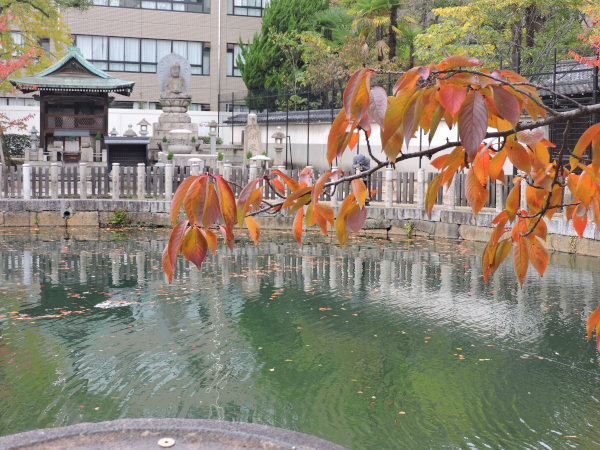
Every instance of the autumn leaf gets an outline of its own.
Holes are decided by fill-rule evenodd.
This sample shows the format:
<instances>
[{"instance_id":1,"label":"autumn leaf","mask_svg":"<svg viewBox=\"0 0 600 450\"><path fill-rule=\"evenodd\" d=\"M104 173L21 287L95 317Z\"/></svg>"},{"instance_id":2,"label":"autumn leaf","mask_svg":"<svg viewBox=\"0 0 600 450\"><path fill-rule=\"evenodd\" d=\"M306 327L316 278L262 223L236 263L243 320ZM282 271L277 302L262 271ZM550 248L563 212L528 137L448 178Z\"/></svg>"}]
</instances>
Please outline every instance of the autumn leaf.
<instances>
[{"instance_id":1,"label":"autumn leaf","mask_svg":"<svg viewBox=\"0 0 600 450\"><path fill-rule=\"evenodd\" d=\"M255 187L259 180L256 179L249 182L243 189L239 195L237 203L237 218L239 227L242 228L243 226L243 221L244 217L249 210L252 194L254 193Z\"/></svg>"},{"instance_id":2,"label":"autumn leaf","mask_svg":"<svg viewBox=\"0 0 600 450\"><path fill-rule=\"evenodd\" d=\"M373 70L365 68L354 73L351 77L345 89L343 96L344 109L347 119L359 122L364 114L368 111L369 105L370 80L373 74Z\"/></svg>"},{"instance_id":3,"label":"autumn leaf","mask_svg":"<svg viewBox=\"0 0 600 450\"><path fill-rule=\"evenodd\" d=\"M173 229L170 235L168 244L163 253L162 262L163 268L171 283L173 275L175 269L176 259L181 251L181 243L188 227L188 221L185 220L178 223ZM168 265L168 270L164 268Z\"/></svg>"},{"instance_id":4,"label":"autumn leaf","mask_svg":"<svg viewBox=\"0 0 600 450\"><path fill-rule=\"evenodd\" d=\"M175 193L171 202L170 211L171 226L174 227L178 216L185 197L190 186L198 177L196 176L190 176L183 181L179 186Z\"/></svg>"},{"instance_id":5,"label":"autumn leaf","mask_svg":"<svg viewBox=\"0 0 600 450\"><path fill-rule=\"evenodd\" d=\"M427 212L429 218L431 218L431 214L437 195L442 177L443 175L439 174L433 178L433 179L429 184L426 194L425 199L425 208Z\"/></svg>"},{"instance_id":6,"label":"autumn leaf","mask_svg":"<svg viewBox=\"0 0 600 450\"><path fill-rule=\"evenodd\" d=\"M388 102L388 97L386 92L383 88L379 86L371 87L370 98L370 102L369 106L368 111L369 116L373 118L377 124L382 128L384 124L384 119L387 108Z\"/></svg>"},{"instance_id":7,"label":"autumn leaf","mask_svg":"<svg viewBox=\"0 0 600 450\"><path fill-rule=\"evenodd\" d=\"M235 196L229 184L220 176L216 176L215 178L217 182L217 194L219 201L221 214L226 227L231 230L232 230L237 218L237 214Z\"/></svg>"},{"instance_id":8,"label":"autumn leaf","mask_svg":"<svg viewBox=\"0 0 600 450\"><path fill-rule=\"evenodd\" d=\"M191 184L186 193L183 203L184 209L192 226L196 223L201 224L206 198L208 178L205 174L197 177Z\"/></svg>"},{"instance_id":9,"label":"autumn leaf","mask_svg":"<svg viewBox=\"0 0 600 450\"><path fill-rule=\"evenodd\" d=\"M191 227L185 235L182 245L182 251L185 258L196 265L199 271L200 270L207 253L207 243L200 230L196 227Z\"/></svg>"},{"instance_id":10,"label":"autumn leaf","mask_svg":"<svg viewBox=\"0 0 600 450\"><path fill-rule=\"evenodd\" d=\"M364 207L367 196L367 189L365 183L360 179L353 179L351 185L352 183L352 190L354 194L355 198L359 205L362 209Z\"/></svg>"},{"instance_id":11,"label":"autumn leaf","mask_svg":"<svg viewBox=\"0 0 600 450\"><path fill-rule=\"evenodd\" d=\"M474 170L470 169L465 180L465 196L473 211L475 217L478 213L488 200L488 191L478 180Z\"/></svg>"},{"instance_id":12,"label":"autumn leaf","mask_svg":"<svg viewBox=\"0 0 600 450\"><path fill-rule=\"evenodd\" d=\"M475 58L464 56L458 55L454 55L445 59L434 67L439 71L446 71L451 70L457 67L471 67L476 66L481 64L481 62Z\"/></svg>"},{"instance_id":13,"label":"autumn leaf","mask_svg":"<svg viewBox=\"0 0 600 450\"><path fill-rule=\"evenodd\" d=\"M514 270L521 287L523 286L524 280L527 272L529 259L527 244L524 238L519 235L513 242L512 248L513 250L513 260ZM513 226L518 230L518 223Z\"/></svg>"},{"instance_id":14,"label":"autumn leaf","mask_svg":"<svg viewBox=\"0 0 600 450\"><path fill-rule=\"evenodd\" d=\"M458 126L459 136L464 148L472 161L475 157L480 145L485 137L487 131L488 121L488 112L482 95L477 91L471 91L467 96L459 111L458 120Z\"/></svg>"},{"instance_id":15,"label":"autumn leaf","mask_svg":"<svg viewBox=\"0 0 600 450\"><path fill-rule=\"evenodd\" d=\"M244 219L248 228L250 234L256 246L257 245L258 245L260 234L260 229L255 221L252 217L249 216Z\"/></svg>"},{"instance_id":16,"label":"autumn leaf","mask_svg":"<svg viewBox=\"0 0 600 450\"><path fill-rule=\"evenodd\" d=\"M509 122L513 125L517 123L521 114L521 109L519 103L515 97L507 88L500 86L490 86L493 94L493 101L501 117Z\"/></svg>"},{"instance_id":17,"label":"autumn leaf","mask_svg":"<svg viewBox=\"0 0 600 450\"><path fill-rule=\"evenodd\" d=\"M544 245L543 241L538 237L534 235L528 235L526 239L528 250L528 254L532 265L536 270L541 277L544 273L549 261L549 255L547 250Z\"/></svg>"},{"instance_id":18,"label":"autumn leaf","mask_svg":"<svg viewBox=\"0 0 600 450\"><path fill-rule=\"evenodd\" d=\"M439 100L441 105L448 111L454 116L460 109L467 95L467 88L465 87L456 86L452 84L443 84L438 93Z\"/></svg>"},{"instance_id":19,"label":"autumn leaf","mask_svg":"<svg viewBox=\"0 0 600 450\"><path fill-rule=\"evenodd\" d=\"M297 212L293 222L293 225L292 229L294 237L300 246L301 244L302 246L302 228L303 212L303 208L299 208Z\"/></svg>"}]
</instances>

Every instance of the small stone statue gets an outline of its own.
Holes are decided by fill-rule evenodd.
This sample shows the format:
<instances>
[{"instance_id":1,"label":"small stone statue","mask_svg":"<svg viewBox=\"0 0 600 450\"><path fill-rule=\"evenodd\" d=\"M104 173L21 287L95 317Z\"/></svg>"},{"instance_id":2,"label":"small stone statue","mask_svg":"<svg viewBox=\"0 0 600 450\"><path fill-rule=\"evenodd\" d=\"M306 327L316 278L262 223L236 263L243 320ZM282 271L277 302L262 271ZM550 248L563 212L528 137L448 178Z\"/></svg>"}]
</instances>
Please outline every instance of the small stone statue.
<instances>
[{"instance_id":1,"label":"small stone statue","mask_svg":"<svg viewBox=\"0 0 600 450\"><path fill-rule=\"evenodd\" d=\"M186 89L186 85L184 79L180 75L180 64L176 61L171 65L170 72L170 76L166 76L163 86L162 95L166 97L179 97L187 95Z\"/></svg>"},{"instance_id":2,"label":"small stone statue","mask_svg":"<svg viewBox=\"0 0 600 450\"><path fill-rule=\"evenodd\" d=\"M262 152L262 146L261 131L257 121L257 116L253 113L249 113L247 117L247 124L245 128L244 137L244 151L246 154L249 150L254 156Z\"/></svg>"}]
</instances>

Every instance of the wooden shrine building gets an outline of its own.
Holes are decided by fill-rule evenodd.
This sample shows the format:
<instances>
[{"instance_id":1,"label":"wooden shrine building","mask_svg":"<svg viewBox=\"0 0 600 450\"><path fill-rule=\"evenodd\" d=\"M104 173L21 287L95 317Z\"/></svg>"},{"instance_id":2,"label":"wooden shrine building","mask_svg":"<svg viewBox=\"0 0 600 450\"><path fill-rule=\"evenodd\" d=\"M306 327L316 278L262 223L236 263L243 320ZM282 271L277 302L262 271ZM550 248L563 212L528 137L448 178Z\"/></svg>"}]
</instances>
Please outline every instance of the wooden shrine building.
<instances>
[{"instance_id":1,"label":"wooden shrine building","mask_svg":"<svg viewBox=\"0 0 600 450\"><path fill-rule=\"evenodd\" d=\"M95 67L84 58L78 48L70 47L67 55L51 67L35 75L10 80L11 84L24 93L39 92L40 112L40 147L48 154L50 147L59 148L64 161L78 161L81 155L82 137L89 144L98 133L103 137L108 136L108 107L113 98L108 93L116 93L129 96L133 90L134 82L117 79Z\"/></svg>"}]
</instances>

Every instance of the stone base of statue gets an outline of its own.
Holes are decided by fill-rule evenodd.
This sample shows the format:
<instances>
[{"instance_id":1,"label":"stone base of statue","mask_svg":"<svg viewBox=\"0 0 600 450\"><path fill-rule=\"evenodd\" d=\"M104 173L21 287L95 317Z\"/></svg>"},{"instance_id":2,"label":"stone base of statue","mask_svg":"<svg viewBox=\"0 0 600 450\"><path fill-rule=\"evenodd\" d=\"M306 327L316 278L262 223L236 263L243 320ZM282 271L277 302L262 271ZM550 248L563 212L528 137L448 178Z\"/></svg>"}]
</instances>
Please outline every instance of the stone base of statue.
<instances>
[{"instance_id":1,"label":"stone base of statue","mask_svg":"<svg viewBox=\"0 0 600 450\"><path fill-rule=\"evenodd\" d=\"M186 154L180 154L173 152L173 156L171 161L168 161L168 153L160 151L157 155L157 161L160 163L171 163L177 167L181 167L190 166L196 162L199 164L201 172L208 168L214 169L217 165L217 155L196 153Z\"/></svg>"},{"instance_id":2,"label":"stone base of statue","mask_svg":"<svg viewBox=\"0 0 600 450\"><path fill-rule=\"evenodd\" d=\"M175 154L187 154L196 152L196 146L191 140L192 136L197 139L198 131L198 125L191 122L191 118L186 111L191 101L191 96L187 95L178 97L161 97L162 112L159 117L158 122L153 124L153 135L149 145L150 158L154 160L158 160L157 153L161 150L166 150ZM165 137L167 138L167 146L162 145Z\"/></svg>"}]
</instances>

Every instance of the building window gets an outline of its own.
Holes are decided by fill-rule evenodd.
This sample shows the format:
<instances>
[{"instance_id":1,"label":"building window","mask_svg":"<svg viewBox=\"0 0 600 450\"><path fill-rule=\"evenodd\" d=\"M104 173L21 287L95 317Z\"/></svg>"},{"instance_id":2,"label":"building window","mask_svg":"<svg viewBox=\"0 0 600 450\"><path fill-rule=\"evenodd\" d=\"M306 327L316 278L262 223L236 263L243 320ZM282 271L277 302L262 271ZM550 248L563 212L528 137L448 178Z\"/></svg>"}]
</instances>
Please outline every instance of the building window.
<instances>
[{"instance_id":1,"label":"building window","mask_svg":"<svg viewBox=\"0 0 600 450\"><path fill-rule=\"evenodd\" d=\"M192 75L210 75L210 44L202 42L162 40L100 36L77 35L75 39L75 43L85 58L101 70L155 73L157 68L157 62L167 54L174 53L181 55L190 63Z\"/></svg>"},{"instance_id":2,"label":"building window","mask_svg":"<svg viewBox=\"0 0 600 450\"><path fill-rule=\"evenodd\" d=\"M267 2L266 0L228 0L228 14L245 16L258 17L262 17L263 13L263 9Z\"/></svg>"},{"instance_id":3,"label":"building window","mask_svg":"<svg viewBox=\"0 0 600 450\"><path fill-rule=\"evenodd\" d=\"M238 57L241 53L241 47L237 44L227 44L227 76L241 77L241 73L237 65Z\"/></svg>"},{"instance_id":4,"label":"building window","mask_svg":"<svg viewBox=\"0 0 600 450\"><path fill-rule=\"evenodd\" d=\"M200 103L193 103L189 105L189 111L210 111L210 104Z\"/></svg>"},{"instance_id":5,"label":"building window","mask_svg":"<svg viewBox=\"0 0 600 450\"><path fill-rule=\"evenodd\" d=\"M210 13L210 0L93 0L93 4L96 6L102 6L144 9L152 9L201 13Z\"/></svg>"}]
</instances>

